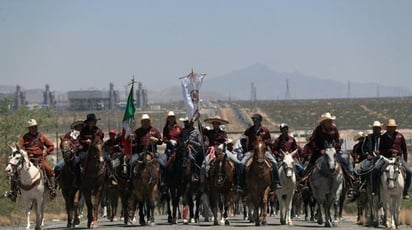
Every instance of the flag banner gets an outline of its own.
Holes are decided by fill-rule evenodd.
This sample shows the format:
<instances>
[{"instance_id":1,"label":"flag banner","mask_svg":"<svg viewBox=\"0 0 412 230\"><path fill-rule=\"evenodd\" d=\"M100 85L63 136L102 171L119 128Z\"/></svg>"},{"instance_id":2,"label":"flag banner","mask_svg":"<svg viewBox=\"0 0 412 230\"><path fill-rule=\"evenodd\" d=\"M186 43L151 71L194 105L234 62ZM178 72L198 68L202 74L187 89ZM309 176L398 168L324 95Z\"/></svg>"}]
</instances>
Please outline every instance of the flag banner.
<instances>
[{"instance_id":1,"label":"flag banner","mask_svg":"<svg viewBox=\"0 0 412 230\"><path fill-rule=\"evenodd\" d=\"M128 137L132 132L133 131L131 125L134 119L135 109L134 101L133 97L134 93L134 86L133 83L129 94L125 111L123 118L122 125L123 126L122 131L122 140L123 144L124 152L126 155L130 155L132 153L131 142L129 138Z\"/></svg>"},{"instance_id":2,"label":"flag banner","mask_svg":"<svg viewBox=\"0 0 412 230\"><path fill-rule=\"evenodd\" d=\"M183 97L186 109L186 112L189 119L196 118L193 120L198 120L199 112L200 90L203 80L203 78L207 75L205 74L194 73L192 69L192 72L188 75L181 78L181 82Z\"/></svg>"}]
</instances>

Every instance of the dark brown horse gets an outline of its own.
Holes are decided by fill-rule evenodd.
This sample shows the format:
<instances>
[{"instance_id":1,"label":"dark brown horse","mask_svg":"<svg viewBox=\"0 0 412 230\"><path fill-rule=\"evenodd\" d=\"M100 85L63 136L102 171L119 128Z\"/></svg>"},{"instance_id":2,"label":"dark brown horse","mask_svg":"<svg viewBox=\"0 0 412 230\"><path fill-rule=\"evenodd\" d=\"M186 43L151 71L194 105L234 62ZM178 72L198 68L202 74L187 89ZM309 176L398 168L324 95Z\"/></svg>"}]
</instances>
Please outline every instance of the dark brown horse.
<instances>
[{"instance_id":1,"label":"dark brown horse","mask_svg":"<svg viewBox=\"0 0 412 230\"><path fill-rule=\"evenodd\" d=\"M265 225L267 224L266 218L267 212L266 208L269 196L270 189L272 178L271 168L271 164L266 160L265 154L266 150L266 146L261 137L258 136L256 145L253 150L252 162L250 164L247 168L246 177L246 182L247 188L249 195L249 204L253 205L254 209L254 220L256 226ZM262 219L259 218L262 217Z\"/></svg>"},{"instance_id":2,"label":"dark brown horse","mask_svg":"<svg viewBox=\"0 0 412 230\"><path fill-rule=\"evenodd\" d=\"M177 145L171 154L166 165L166 184L169 189L172 201L172 223L175 224L177 223L177 212L180 198L183 198L183 205L186 206L187 204L187 194L191 180L191 166L190 161L187 155L188 151L187 145L183 142L178 142ZM187 207L184 207L183 214L183 218L186 218L187 212Z\"/></svg>"},{"instance_id":3,"label":"dark brown horse","mask_svg":"<svg viewBox=\"0 0 412 230\"><path fill-rule=\"evenodd\" d=\"M231 204L232 198L232 188L234 176L234 167L227 158L227 156L220 150L215 151L216 156L210 163L210 167L209 176L207 179L207 187L210 204L210 207L214 217L214 225L219 225L217 218L218 207L221 214L220 224L231 225L228 219L228 210Z\"/></svg>"},{"instance_id":4,"label":"dark brown horse","mask_svg":"<svg viewBox=\"0 0 412 230\"><path fill-rule=\"evenodd\" d=\"M116 215L118 203L118 198L120 197L121 204L122 208L121 213L125 224L129 224L128 207L128 201L130 196L130 192L128 180L129 174L129 167L126 161L124 153L120 151L111 156L112 164L114 171L115 176L117 180L117 185L111 185L109 189L108 200L110 210L109 221L113 221L115 215Z\"/></svg>"},{"instance_id":5,"label":"dark brown horse","mask_svg":"<svg viewBox=\"0 0 412 230\"><path fill-rule=\"evenodd\" d=\"M64 166L60 170L60 174L58 182L60 187L62 190L62 194L64 198L65 202L65 206L67 215L67 228L75 227L76 224L77 226L80 222L78 215L78 206L80 198L80 193L79 189L73 186L74 171L75 165L75 156L73 143L70 139L66 139L60 138L61 142L60 143L60 148L63 156L64 162Z\"/></svg>"},{"instance_id":6,"label":"dark brown horse","mask_svg":"<svg viewBox=\"0 0 412 230\"><path fill-rule=\"evenodd\" d=\"M133 169L133 188L132 192L133 196L132 202L130 210L132 211L136 210L136 205L139 204L139 223L142 225L146 225L145 216L144 211L146 211L147 223L149 225L154 225L155 221L154 216L154 210L158 192L158 188L160 180L160 166L157 160L154 158L152 153L146 152L148 153L140 153L145 155L142 162L138 161L137 160L136 165Z\"/></svg>"},{"instance_id":7,"label":"dark brown horse","mask_svg":"<svg viewBox=\"0 0 412 230\"><path fill-rule=\"evenodd\" d=\"M106 170L105 162L104 158L103 141L99 138L95 138L92 142L85 158L82 162L82 167L84 171L81 175L81 191L84 196L87 207L87 215L88 219L87 228L96 228L98 225L97 221L98 219L98 208L102 197L105 184ZM92 202L92 195L94 195L94 202Z\"/></svg>"}]
</instances>

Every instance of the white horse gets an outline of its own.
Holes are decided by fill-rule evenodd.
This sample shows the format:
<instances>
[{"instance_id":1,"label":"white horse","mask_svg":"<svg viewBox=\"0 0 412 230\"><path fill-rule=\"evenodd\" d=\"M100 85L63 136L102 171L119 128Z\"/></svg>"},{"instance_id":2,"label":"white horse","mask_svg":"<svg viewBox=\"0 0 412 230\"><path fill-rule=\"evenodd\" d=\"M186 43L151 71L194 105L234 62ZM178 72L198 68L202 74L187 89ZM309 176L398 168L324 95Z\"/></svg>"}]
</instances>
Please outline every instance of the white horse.
<instances>
[{"instance_id":1,"label":"white horse","mask_svg":"<svg viewBox=\"0 0 412 230\"><path fill-rule=\"evenodd\" d=\"M317 224L323 224L323 220L325 220L325 227L332 227L332 220L330 210L332 205L337 202L340 196L341 190L342 192L343 175L341 167L337 160L336 150L333 145L325 144L325 151L321 157L316 161L313 172L310 178L310 186L312 190L314 197L318 204L318 213ZM324 212L322 216L322 214L322 207Z\"/></svg>"},{"instance_id":2,"label":"white horse","mask_svg":"<svg viewBox=\"0 0 412 230\"><path fill-rule=\"evenodd\" d=\"M403 194L405 176L402 164L398 157L386 158L382 156L382 158L385 162L382 174L380 178L380 197L385 214L385 222L386 228L391 229L397 229L399 224L398 220L400 209L400 205L402 198L402 192Z\"/></svg>"},{"instance_id":3,"label":"white horse","mask_svg":"<svg viewBox=\"0 0 412 230\"><path fill-rule=\"evenodd\" d=\"M44 191L45 189L43 176L41 170L34 165L34 164L30 162L27 152L20 148L15 144L10 146L12 151L12 155L10 156L9 161L5 170L8 175L17 180L17 186L19 187L24 204L27 223L26 229L30 229L30 212L31 204L33 203L36 210L36 217L35 230L41 229L43 219L44 207Z\"/></svg>"},{"instance_id":4,"label":"white horse","mask_svg":"<svg viewBox=\"0 0 412 230\"><path fill-rule=\"evenodd\" d=\"M279 175L282 187L282 188L275 191L279 202L280 216L280 221L281 225L293 225L291 218L292 205L293 197L295 192L296 186L296 178L294 166L294 161L293 156L298 151L296 150L291 153L280 151L283 155L283 159L278 170L279 170Z\"/></svg>"}]
</instances>

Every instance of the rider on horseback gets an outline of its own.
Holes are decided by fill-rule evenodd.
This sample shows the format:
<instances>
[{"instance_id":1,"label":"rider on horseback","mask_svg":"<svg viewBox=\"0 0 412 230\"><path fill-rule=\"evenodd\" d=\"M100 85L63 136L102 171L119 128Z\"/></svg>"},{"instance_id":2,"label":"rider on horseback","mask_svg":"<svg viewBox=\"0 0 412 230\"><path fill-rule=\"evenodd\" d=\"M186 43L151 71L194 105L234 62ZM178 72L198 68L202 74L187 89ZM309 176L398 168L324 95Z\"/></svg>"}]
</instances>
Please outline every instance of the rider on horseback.
<instances>
[{"instance_id":1,"label":"rider on horseback","mask_svg":"<svg viewBox=\"0 0 412 230\"><path fill-rule=\"evenodd\" d=\"M184 122L184 127L182 130L182 139L184 143L187 143L189 151L188 156L191 161L191 163L192 169L191 167L192 175L192 180L197 181L200 174L200 173L197 166L196 165L195 156L198 156L198 154L203 154L203 147L201 142L201 138L199 130L193 127L193 121L189 121L188 117L178 119Z\"/></svg>"},{"instance_id":2,"label":"rider on horseback","mask_svg":"<svg viewBox=\"0 0 412 230\"><path fill-rule=\"evenodd\" d=\"M248 140L247 150L249 151L244 154L243 160L242 158L241 163L237 165L238 169L237 168L237 173L239 181L239 185L244 188L245 182L245 165L248 160L252 156L251 152L256 144L257 136L261 136L267 147L271 145L271 138L269 130L261 124L263 117L259 114L254 114L251 118L253 122L253 125L245 130L244 133ZM278 164L276 160L270 151L266 151L265 155L268 160L272 163L272 191L276 190L281 188L279 175L278 168Z\"/></svg>"},{"instance_id":3,"label":"rider on horseback","mask_svg":"<svg viewBox=\"0 0 412 230\"><path fill-rule=\"evenodd\" d=\"M209 145L206 154L207 155L204 160L202 164L201 171L201 177L204 178L204 176L208 176L208 172L210 167L210 162L212 159L210 153L214 153L215 151L216 150L223 151L223 148L217 148L220 146L224 146L227 140L227 133L223 130L222 130L220 126L223 125L228 124L229 122L217 116L216 117L208 118L204 120L205 122L213 125L213 129L202 128L202 132L203 134L207 139L209 143Z\"/></svg>"},{"instance_id":4,"label":"rider on horseback","mask_svg":"<svg viewBox=\"0 0 412 230\"><path fill-rule=\"evenodd\" d=\"M30 119L28 122L28 131L19 141L19 146L27 152L30 160L34 161L42 166L46 172L48 179L48 187L49 185L51 199L54 199L56 197L55 182L55 175L53 169L49 165L45 159L47 155L48 155L54 150L54 146L52 142L48 140L46 136L38 131L38 122L34 119ZM15 180L11 179L11 190L4 195L14 202L15 202L17 197L18 191L18 187Z\"/></svg>"},{"instance_id":5,"label":"rider on horseback","mask_svg":"<svg viewBox=\"0 0 412 230\"><path fill-rule=\"evenodd\" d=\"M300 152L300 148L297 144L295 138L288 133L289 129L287 124L286 123L282 123L281 125L280 123L280 129L281 135L277 138L275 140L272 146L272 151L275 155L277 157L281 159L283 158L281 151L288 153L291 153L297 149L299 149ZM298 155L294 155L295 161L295 165L294 163L296 174L301 177L303 174L304 168L302 164L298 159L297 161Z\"/></svg>"},{"instance_id":6,"label":"rider on horseback","mask_svg":"<svg viewBox=\"0 0 412 230\"><path fill-rule=\"evenodd\" d=\"M121 146L122 143L121 138L118 134L117 136L117 132L114 128L109 131L109 138L108 140L104 142L104 148L106 164L108 165L107 175L110 180L111 180L112 184L113 185L117 185L117 180L115 176L114 170L115 170L113 165L112 162L112 156L116 153L118 153L122 151Z\"/></svg>"},{"instance_id":7,"label":"rider on horseback","mask_svg":"<svg viewBox=\"0 0 412 230\"><path fill-rule=\"evenodd\" d=\"M309 142L308 146L311 150L312 154L309 163L305 169L303 178L302 178L300 183L300 187L304 187L313 170L316 160L322 155L325 150L325 143L330 143L334 142L336 151L340 154L337 155L342 168L346 178L348 179L350 188L348 190L348 196L353 196L354 190L354 185L356 186L360 185L360 183L350 170L347 161L343 159L342 155L340 138L338 129L333 122L336 118L328 112L323 114L322 114L319 120L319 124L313 132Z\"/></svg>"},{"instance_id":8,"label":"rider on horseback","mask_svg":"<svg viewBox=\"0 0 412 230\"><path fill-rule=\"evenodd\" d=\"M155 128L151 126L151 120L148 114L143 114L140 120L141 127L137 128L134 132L132 140L133 140L132 145L132 155L130 161L130 173L129 180L132 180L133 170L137 160L140 163L144 163L144 157L147 152L154 154L157 156L157 145L161 145L163 143L162 141L160 132ZM159 161L160 165L164 166L166 162L163 162L159 156Z\"/></svg>"},{"instance_id":9,"label":"rider on horseback","mask_svg":"<svg viewBox=\"0 0 412 230\"><path fill-rule=\"evenodd\" d=\"M353 161L353 165L354 165L361 162L366 159L368 158L367 154L365 154L364 149L365 140L365 136L363 132L358 132L357 135L354 136L353 140L358 142L353 146L351 154Z\"/></svg>"},{"instance_id":10,"label":"rider on horseback","mask_svg":"<svg viewBox=\"0 0 412 230\"><path fill-rule=\"evenodd\" d=\"M79 138L80 132L84 125L84 121L82 120L75 120L70 126L71 130L64 135L61 139L62 140L70 140L73 153L77 153L79 149L81 144L80 145ZM55 176L57 181L59 180L61 171L64 165L64 159L60 159L56 164L54 168Z\"/></svg>"},{"instance_id":11,"label":"rider on horseback","mask_svg":"<svg viewBox=\"0 0 412 230\"><path fill-rule=\"evenodd\" d=\"M92 113L87 115L86 120L84 120L84 126L81 130L79 136L80 147L79 150L76 155L75 166L75 176L73 182L73 186L76 187L80 187L81 181L81 174L83 170L81 167L82 162L86 157L88 153L89 148L92 142L95 138L99 138L103 141L104 136L104 132L99 128L96 125L98 120L95 114L93 113Z\"/></svg>"},{"instance_id":12,"label":"rider on horseback","mask_svg":"<svg viewBox=\"0 0 412 230\"><path fill-rule=\"evenodd\" d=\"M405 138L400 132L396 131L398 125L394 119L389 119L385 129L387 130L380 138L379 147L379 151L376 152L377 154L381 154L385 157L389 158L393 156L398 157L401 161L406 173L406 182L404 188L403 195L403 199L409 199L408 189L409 189L411 182L412 169L408 167L407 162L408 153ZM372 194L377 194L378 191L380 174L383 166L385 162L379 158L372 173L372 184L373 189Z\"/></svg>"}]
</instances>

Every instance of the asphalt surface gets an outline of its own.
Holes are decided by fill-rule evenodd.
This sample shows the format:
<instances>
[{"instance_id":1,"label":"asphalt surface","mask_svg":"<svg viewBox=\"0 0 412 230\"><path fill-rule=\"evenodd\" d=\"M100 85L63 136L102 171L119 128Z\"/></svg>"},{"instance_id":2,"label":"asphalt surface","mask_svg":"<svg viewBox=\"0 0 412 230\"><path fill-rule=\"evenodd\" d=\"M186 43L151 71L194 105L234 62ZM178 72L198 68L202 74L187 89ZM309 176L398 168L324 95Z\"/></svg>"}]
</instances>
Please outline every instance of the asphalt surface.
<instances>
[{"instance_id":1,"label":"asphalt surface","mask_svg":"<svg viewBox=\"0 0 412 230\"><path fill-rule=\"evenodd\" d=\"M245 220L240 216L229 217L230 226L214 226L212 222L204 222L202 218L200 223L184 225L181 220L176 224L172 225L167 223L167 216L160 216L156 217L155 224L152 226L128 225L124 225L123 221L119 220L111 222L105 218L100 218L98 229L120 229L143 228L165 229L169 230L174 229L194 229L198 228L205 229L229 229L238 228L259 229L316 229L324 226L323 225L319 225L315 222L305 221L304 218L295 218L293 221L293 226L280 225L278 214L277 216L267 218L268 224L264 226L256 227L254 223L250 223L246 220ZM360 229L365 229L365 227L355 224L355 216L348 216L343 218L339 223L335 223L334 229L349 229L353 230ZM44 229L65 229L66 223L65 221L50 221L45 223ZM87 229L87 222L85 218L82 218L79 226L76 226L76 229ZM0 229L25 229L25 223L19 226L8 226L0 227ZM401 225L398 229L410 229L410 226ZM384 228L382 225L380 228Z\"/></svg>"}]
</instances>

